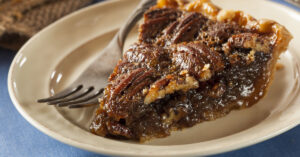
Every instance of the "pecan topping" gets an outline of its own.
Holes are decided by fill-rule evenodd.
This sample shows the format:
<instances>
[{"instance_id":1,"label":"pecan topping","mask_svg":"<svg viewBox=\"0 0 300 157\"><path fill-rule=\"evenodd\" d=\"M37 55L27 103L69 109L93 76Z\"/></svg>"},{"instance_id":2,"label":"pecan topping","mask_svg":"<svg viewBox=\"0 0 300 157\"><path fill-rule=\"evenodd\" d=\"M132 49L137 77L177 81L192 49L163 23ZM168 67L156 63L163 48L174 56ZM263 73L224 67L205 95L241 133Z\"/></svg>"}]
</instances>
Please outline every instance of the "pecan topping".
<instances>
[{"instance_id":1,"label":"pecan topping","mask_svg":"<svg viewBox=\"0 0 300 157\"><path fill-rule=\"evenodd\" d=\"M112 96L115 96L125 90L129 85L131 83L142 74L145 69L141 68L135 70L134 69L131 73L124 77L125 78L120 81L120 82L115 88L112 92Z\"/></svg>"},{"instance_id":2,"label":"pecan topping","mask_svg":"<svg viewBox=\"0 0 300 157\"><path fill-rule=\"evenodd\" d=\"M226 52L230 51L234 48L249 48L255 51L263 52L268 53L271 51L272 47L272 46L270 43L270 39L267 38L269 37L262 36L258 34L254 33L242 33L240 34L234 35L228 39L227 47Z\"/></svg>"},{"instance_id":3,"label":"pecan topping","mask_svg":"<svg viewBox=\"0 0 300 157\"><path fill-rule=\"evenodd\" d=\"M189 43L187 44L181 44L177 45L177 49L173 55L172 61L180 70L180 71L185 70L189 71L188 72L196 77L201 81L205 81L209 79L216 71L220 71L224 68L224 64L220 55L220 54L212 50L211 50L205 45L201 43Z\"/></svg>"}]
</instances>

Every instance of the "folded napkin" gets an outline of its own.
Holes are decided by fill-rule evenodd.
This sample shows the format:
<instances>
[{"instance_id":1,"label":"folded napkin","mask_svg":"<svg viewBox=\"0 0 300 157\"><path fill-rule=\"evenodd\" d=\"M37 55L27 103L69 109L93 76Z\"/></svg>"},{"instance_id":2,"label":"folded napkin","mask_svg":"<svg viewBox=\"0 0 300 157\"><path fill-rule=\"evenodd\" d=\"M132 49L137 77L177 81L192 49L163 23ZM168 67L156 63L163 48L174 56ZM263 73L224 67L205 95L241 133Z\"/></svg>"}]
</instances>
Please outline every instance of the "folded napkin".
<instances>
[{"instance_id":1,"label":"folded napkin","mask_svg":"<svg viewBox=\"0 0 300 157\"><path fill-rule=\"evenodd\" d=\"M0 0L0 47L2 47L13 50L17 50L31 37L40 30L58 19L89 4L93 1L91 0Z\"/></svg>"}]
</instances>

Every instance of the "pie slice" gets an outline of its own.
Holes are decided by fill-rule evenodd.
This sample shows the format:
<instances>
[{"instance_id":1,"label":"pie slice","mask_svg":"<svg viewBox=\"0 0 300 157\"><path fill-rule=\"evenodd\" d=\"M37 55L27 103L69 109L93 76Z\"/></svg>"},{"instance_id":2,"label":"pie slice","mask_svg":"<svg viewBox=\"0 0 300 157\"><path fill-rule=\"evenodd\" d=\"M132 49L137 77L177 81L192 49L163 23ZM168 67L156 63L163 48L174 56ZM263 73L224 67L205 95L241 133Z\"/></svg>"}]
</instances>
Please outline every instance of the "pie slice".
<instances>
[{"instance_id":1,"label":"pie slice","mask_svg":"<svg viewBox=\"0 0 300 157\"><path fill-rule=\"evenodd\" d=\"M167 137L171 131L191 127L201 122L213 120L225 116L232 110L250 107L261 99L265 94L270 84L279 55L286 50L292 37L284 27L274 21L266 20L258 20L240 11L228 11L222 10L207 0L195 0L191 2L182 0L158 0L157 5L148 10L144 15L144 22L140 27L139 40L124 53L123 58L115 68L109 79L109 83L105 90L104 96L100 101L100 105L96 112L96 115L90 127L92 133L107 137L128 139L144 141L153 138Z\"/></svg>"}]
</instances>

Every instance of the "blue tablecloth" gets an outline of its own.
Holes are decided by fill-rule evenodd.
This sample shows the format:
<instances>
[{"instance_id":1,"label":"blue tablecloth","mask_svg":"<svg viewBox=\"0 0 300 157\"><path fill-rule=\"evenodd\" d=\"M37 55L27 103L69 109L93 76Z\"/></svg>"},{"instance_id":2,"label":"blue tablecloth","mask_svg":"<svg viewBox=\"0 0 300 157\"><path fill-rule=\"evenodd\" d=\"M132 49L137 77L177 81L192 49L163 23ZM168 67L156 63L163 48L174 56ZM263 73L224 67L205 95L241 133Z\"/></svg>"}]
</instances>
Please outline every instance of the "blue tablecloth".
<instances>
[{"instance_id":1,"label":"blue tablecloth","mask_svg":"<svg viewBox=\"0 0 300 157\"><path fill-rule=\"evenodd\" d=\"M68 156L73 157L101 157L106 155L100 155L89 152L64 144L53 139L42 133L28 123L17 111L10 100L7 88L7 76L9 67L16 53L11 51L2 49L0 47L0 120L0 157L30 157L32 156L37 157L41 156L46 157L64 157ZM217 155L214 157L248 157L252 156L259 157L265 157L269 156L276 157L300 157L300 126L299 126L281 135L261 143L239 150ZM275 0L273 1L284 3L282 0Z\"/></svg>"}]
</instances>

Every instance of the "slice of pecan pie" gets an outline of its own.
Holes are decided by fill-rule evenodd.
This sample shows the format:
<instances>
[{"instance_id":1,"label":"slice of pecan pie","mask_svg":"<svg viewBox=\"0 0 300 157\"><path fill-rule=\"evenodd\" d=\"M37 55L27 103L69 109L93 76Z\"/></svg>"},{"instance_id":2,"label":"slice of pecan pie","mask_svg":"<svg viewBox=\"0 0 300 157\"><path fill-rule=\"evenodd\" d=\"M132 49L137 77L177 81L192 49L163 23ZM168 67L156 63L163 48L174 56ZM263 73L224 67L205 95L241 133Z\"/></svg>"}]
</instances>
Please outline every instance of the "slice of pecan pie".
<instances>
[{"instance_id":1,"label":"slice of pecan pie","mask_svg":"<svg viewBox=\"0 0 300 157\"><path fill-rule=\"evenodd\" d=\"M140 27L139 40L126 51L123 58L115 68L109 79L109 85L106 87L104 97L100 100L100 104L90 128L93 133L101 136L130 139L143 141L155 137L164 137L170 135L171 131L193 126L198 123L215 119L226 115L232 110L250 107L262 98L271 82L277 60L280 54L285 51L292 37L284 27L273 21L267 20L258 20L240 11L228 11L222 10L207 0L184 1L180 0L158 0L157 5L148 10L144 16L144 22Z\"/></svg>"}]
</instances>

